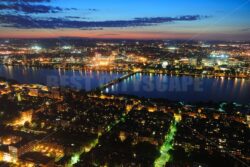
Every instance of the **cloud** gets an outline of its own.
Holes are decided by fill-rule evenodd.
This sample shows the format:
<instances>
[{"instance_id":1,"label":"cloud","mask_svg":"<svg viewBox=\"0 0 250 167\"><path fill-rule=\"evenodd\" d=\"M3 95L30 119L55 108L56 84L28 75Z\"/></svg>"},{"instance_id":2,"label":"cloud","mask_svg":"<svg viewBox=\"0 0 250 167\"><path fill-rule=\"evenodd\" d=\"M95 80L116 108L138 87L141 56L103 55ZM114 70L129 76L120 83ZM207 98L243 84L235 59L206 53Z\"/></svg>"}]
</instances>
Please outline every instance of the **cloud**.
<instances>
[{"instance_id":1,"label":"cloud","mask_svg":"<svg viewBox=\"0 0 250 167\"><path fill-rule=\"evenodd\" d=\"M6 15L0 15L0 24L1 24L5 27L21 28L26 29L33 28L37 29L44 28L48 29L65 28L73 28L77 29L88 28L110 28L115 27L119 28L126 27L150 26L159 24L163 23L167 23L181 21L194 21L198 20L209 17L207 16L193 15L189 15L177 17L163 17L137 18L129 20L119 20L97 21L86 21L76 20L57 18L46 18L42 19L36 18L30 16L18 15L4 14Z\"/></svg>"},{"instance_id":2,"label":"cloud","mask_svg":"<svg viewBox=\"0 0 250 167\"><path fill-rule=\"evenodd\" d=\"M86 10L93 12L99 11L97 10L99 9L90 8Z\"/></svg>"},{"instance_id":3,"label":"cloud","mask_svg":"<svg viewBox=\"0 0 250 167\"><path fill-rule=\"evenodd\" d=\"M0 10L11 10L17 12L22 12L27 14L29 13L33 14L31 13L55 13L63 11L63 9L59 7L54 7L42 5L33 5L21 3L20 4L18 3L15 3L11 4L0 4Z\"/></svg>"},{"instance_id":4,"label":"cloud","mask_svg":"<svg viewBox=\"0 0 250 167\"><path fill-rule=\"evenodd\" d=\"M74 19L81 19L81 17L77 16L65 16L65 18Z\"/></svg>"},{"instance_id":5,"label":"cloud","mask_svg":"<svg viewBox=\"0 0 250 167\"><path fill-rule=\"evenodd\" d=\"M85 30L89 31L98 30L103 30L103 28L99 27L101 28L95 28L89 27L87 28L80 28L80 30Z\"/></svg>"},{"instance_id":6,"label":"cloud","mask_svg":"<svg viewBox=\"0 0 250 167\"><path fill-rule=\"evenodd\" d=\"M241 31L246 32L246 31L250 31L250 28L243 28L245 29L241 29Z\"/></svg>"},{"instance_id":7,"label":"cloud","mask_svg":"<svg viewBox=\"0 0 250 167\"><path fill-rule=\"evenodd\" d=\"M66 8L63 10L77 10L77 8Z\"/></svg>"},{"instance_id":8,"label":"cloud","mask_svg":"<svg viewBox=\"0 0 250 167\"><path fill-rule=\"evenodd\" d=\"M142 18L135 18L135 21L139 23L147 23L152 24L163 23L167 22L182 21L192 21L199 20L203 18L208 18L209 16L192 15L184 15L186 16L172 17L154 17L146 18L148 17Z\"/></svg>"},{"instance_id":9,"label":"cloud","mask_svg":"<svg viewBox=\"0 0 250 167\"><path fill-rule=\"evenodd\" d=\"M121 34L115 33L109 33L107 34L100 34L96 36L116 36Z\"/></svg>"}]
</instances>

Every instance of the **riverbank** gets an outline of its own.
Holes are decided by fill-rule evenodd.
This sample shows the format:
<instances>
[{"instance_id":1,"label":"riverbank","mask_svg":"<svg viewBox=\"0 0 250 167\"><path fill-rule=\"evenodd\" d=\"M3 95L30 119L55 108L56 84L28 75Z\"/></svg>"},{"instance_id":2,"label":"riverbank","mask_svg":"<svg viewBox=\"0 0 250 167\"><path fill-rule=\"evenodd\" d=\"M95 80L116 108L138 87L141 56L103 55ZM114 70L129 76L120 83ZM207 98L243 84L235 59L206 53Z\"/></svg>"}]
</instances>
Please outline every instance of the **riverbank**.
<instances>
[{"instance_id":1,"label":"riverbank","mask_svg":"<svg viewBox=\"0 0 250 167\"><path fill-rule=\"evenodd\" d=\"M218 73L211 74L197 73L192 73L184 72L186 73L180 72L176 72L176 70L169 71L165 70L157 70L159 69L154 70L142 69L140 71L136 70L136 72L139 72L143 74L161 75L176 76L188 76L196 78L216 78L235 79L250 79L250 74L246 75L230 75ZM14 66L22 67L33 68L37 68L54 69L65 71L69 70L70 71L85 71L104 72L115 72L126 73L135 72L135 70L131 69L124 69L104 68L92 68L86 67L86 66L81 68L63 67L56 67L52 65L39 66L33 65L12 65L0 63L0 65L16 67Z\"/></svg>"}]
</instances>

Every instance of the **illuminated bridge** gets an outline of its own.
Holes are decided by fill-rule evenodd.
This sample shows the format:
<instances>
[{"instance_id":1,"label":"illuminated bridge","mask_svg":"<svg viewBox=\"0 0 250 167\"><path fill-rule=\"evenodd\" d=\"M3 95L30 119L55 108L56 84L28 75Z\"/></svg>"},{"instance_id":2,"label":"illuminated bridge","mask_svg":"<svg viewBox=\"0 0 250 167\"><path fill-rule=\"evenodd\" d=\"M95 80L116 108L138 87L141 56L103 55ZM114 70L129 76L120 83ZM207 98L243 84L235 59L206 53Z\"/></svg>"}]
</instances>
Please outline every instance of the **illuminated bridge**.
<instances>
[{"instance_id":1,"label":"illuminated bridge","mask_svg":"<svg viewBox=\"0 0 250 167\"><path fill-rule=\"evenodd\" d=\"M100 86L101 87L98 87L91 91L101 91L106 89L107 88L111 87L111 86L123 81L124 80L140 72L138 71L134 72L131 72L120 77L105 84Z\"/></svg>"}]
</instances>

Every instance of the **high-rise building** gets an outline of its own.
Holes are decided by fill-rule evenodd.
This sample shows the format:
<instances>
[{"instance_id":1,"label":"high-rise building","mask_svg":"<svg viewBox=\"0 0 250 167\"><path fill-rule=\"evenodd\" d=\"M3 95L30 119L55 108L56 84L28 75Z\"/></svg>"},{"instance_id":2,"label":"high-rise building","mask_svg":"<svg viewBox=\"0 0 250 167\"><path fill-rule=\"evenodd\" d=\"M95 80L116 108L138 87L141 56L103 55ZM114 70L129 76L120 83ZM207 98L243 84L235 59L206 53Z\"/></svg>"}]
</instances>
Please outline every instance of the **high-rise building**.
<instances>
[{"instance_id":1,"label":"high-rise building","mask_svg":"<svg viewBox=\"0 0 250 167\"><path fill-rule=\"evenodd\" d=\"M249 129L250 127L250 115L247 115L247 122Z\"/></svg>"}]
</instances>

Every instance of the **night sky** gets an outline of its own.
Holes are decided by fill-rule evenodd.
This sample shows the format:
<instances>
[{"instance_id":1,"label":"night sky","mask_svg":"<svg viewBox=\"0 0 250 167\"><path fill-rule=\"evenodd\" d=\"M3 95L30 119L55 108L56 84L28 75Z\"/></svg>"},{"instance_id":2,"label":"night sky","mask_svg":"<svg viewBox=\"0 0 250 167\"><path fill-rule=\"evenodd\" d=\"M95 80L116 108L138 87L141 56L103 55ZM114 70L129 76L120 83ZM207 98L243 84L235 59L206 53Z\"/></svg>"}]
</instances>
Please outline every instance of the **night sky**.
<instances>
[{"instance_id":1,"label":"night sky","mask_svg":"<svg viewBox=\"0 0 250 167\"><path fill-rule=\"evenodd\" d=\"M157 39L190 39L223 40L250 40L250 0L0 0L0 38L40 38L63 37L82 37L105 38Z\"/></svg>"}]
</instances>

